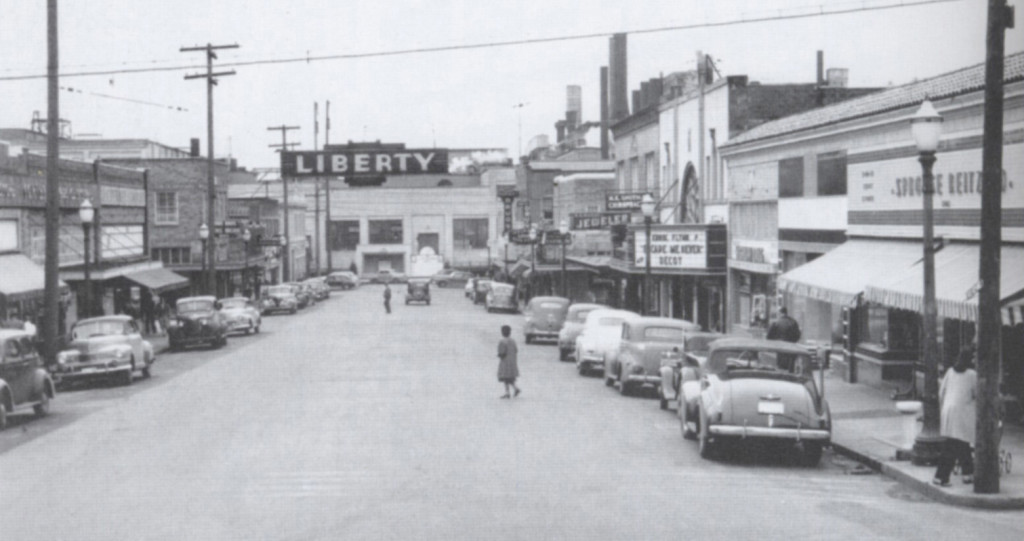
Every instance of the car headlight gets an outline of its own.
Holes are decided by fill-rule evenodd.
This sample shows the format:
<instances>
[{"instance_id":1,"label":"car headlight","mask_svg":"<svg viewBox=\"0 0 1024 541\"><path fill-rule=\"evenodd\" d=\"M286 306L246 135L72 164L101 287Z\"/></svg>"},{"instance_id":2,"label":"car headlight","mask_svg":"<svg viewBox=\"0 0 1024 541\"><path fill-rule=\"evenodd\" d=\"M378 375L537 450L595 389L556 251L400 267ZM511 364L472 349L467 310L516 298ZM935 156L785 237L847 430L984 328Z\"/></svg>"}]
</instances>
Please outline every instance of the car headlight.
<instances>
[{"instance_id":1,"label":"car headlight","mask_svg":"<svg viewBox=\"0 0 1024 541\"><path fill-rule=\"evenodd\" d=\"M210 318L200 318L197 320L200 325L206 325L210 323Z\"/></svg>"},{"instance_id":2,"label":"car headlight","mask_svg":"<svg viewBox=\"0 0 1024 541\"><path fill-rule=\"evenodd\" d=\"M68 363L76 361L80 357L80 353L76 350L66 350L58 353L57 358L57 363L62 365Z\"/></svg>"},{"instance_id":3,"label":"car headlight","mask_svg":"<svg viewBox=\"0 0 1024 541\"><path fill-rule=\"evenodd\" d=\"M180 320L176 319L172 319L168 321L168 327L179 327L183 324Z\"/></svg>"}]
</instances>

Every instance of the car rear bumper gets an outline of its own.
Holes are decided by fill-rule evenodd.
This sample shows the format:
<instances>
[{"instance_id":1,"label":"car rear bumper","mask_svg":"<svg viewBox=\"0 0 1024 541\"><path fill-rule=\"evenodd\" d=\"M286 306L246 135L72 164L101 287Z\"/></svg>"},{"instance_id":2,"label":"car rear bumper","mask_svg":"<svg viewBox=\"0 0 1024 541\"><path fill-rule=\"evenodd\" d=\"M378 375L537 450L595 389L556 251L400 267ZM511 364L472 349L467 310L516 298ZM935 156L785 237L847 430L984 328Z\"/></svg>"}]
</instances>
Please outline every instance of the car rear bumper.
<instances>
[{"instance_id":1,"label":"car rear bumper","mask_svg":"<svg viewBox=\"0 0 1024 541\"><path fill-rule=\"evenodd\" d=\"M740 426L734 425L711 425L707 426L711 435L747 438L789 439L799 441L807 440L816 441L829 441L832 433L828 430L819 429L785 428Z\"/></svg>"},{"instance_id":2,"label":"car rear bumper","mask_svg":"<svg viewBox=\"0 0 1024 541\"><path fill-rule=\"evenodd\" d=\"M625 381L631 384L660 386L661 382L661 375L652 375L630 374L625 376Z\"/></svg>"},{"instance_id":3,"label":"car rear bumper","mask_svg":"<svg viewBox=\"0 0 1024 541\"><path fill-rule=\"evenodd\" d=\"M110 366L105 363L101 365L90 364L76 365L65 365L51 373L52 379L57 383L68 381L83 379L102 378L113 375L118 375L132 371L131 365L126 363L114 366Z\"/></svg>"}]
</instances>

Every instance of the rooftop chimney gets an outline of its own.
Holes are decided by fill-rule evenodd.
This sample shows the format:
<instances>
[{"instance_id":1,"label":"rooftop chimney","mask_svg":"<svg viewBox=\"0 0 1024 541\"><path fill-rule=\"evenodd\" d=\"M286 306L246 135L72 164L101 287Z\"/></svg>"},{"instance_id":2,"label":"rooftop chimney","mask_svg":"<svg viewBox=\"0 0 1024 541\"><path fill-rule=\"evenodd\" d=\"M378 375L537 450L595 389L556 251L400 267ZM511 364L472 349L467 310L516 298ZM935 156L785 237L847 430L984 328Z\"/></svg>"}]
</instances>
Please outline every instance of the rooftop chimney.
<instances>
[{"instance_id":1,"label":"rooftop chimney","mask_svg":"<svg viewBox=\"0 0 1024 541\"><path fill-rule=\"evenodd\" d=\"M634 90L631 95L632 99L632 108L633 114L639 112L641 104L641 94L640 90Z\"/></svg>"},{"instance_id":2,"label":"rooftop chimney","mask_svg":"<svg viewBox=\"0 0 1024 541\"><path fill-rule=\"evenodd\" d=\"M609 83L608 79L609 73L608 67L602 66L600 69L600 98L601 108L600 112L601 118L600 136L601 142L601 155L602 159L609 159L609 135L608 131L609 121Z\"/></svg>"},{"instance_id":3,"label":"rooftop chimney","mask_svg":"<svg viewBox=\"0 0 1024 541\"><path fill-rule=\"evenodd\" d=\"M629 116L629 97L627 73L627 34L620 33L613 35L610 39L610 51L609 84L610 100L609 105L611 122L615 122Z\"/></svg>"},{"instance_id":4,"label":"rooftop chimney","mask_svg":"<svg viewBox=\"0 0 1024 541\"><path fill-rule=\"evenodd\" d=\"M581 121L582 115L582 88L578 85L567 85L567 93L566 120L571 122L567 128L571 131L576 129Z\"/></svg>"},{"instance_id":5,"label":"rooftop chimney","mask_svg":"<svg viewBox=\"0 0 1024 541\"><path fill-rule=\"evenodd\" d=\"M200 138L191 138L190 141L190 154L189 152L190 157L200 157Z\"/></svg>"}]
</instances>

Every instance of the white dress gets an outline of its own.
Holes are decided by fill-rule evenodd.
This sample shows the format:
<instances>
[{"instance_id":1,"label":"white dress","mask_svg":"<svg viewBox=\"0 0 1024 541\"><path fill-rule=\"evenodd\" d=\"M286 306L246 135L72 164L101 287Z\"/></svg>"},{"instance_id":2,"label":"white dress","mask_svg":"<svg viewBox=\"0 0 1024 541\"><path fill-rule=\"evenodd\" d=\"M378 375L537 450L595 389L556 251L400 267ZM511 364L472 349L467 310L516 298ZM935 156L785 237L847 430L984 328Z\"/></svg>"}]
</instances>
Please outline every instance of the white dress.
<instances>
[{"instance_id":1,"label":"white dress","mask_svg":"<svg viewBox=\"0 0 1024 541\"><path fill-rule=\"evenodd\" d=\"M940 435L968 442L973 446L975 438L976 410L975 394L977 382L977 376L975 370L969 368L960 374L951 368L946 373L940 385L939 397L941 406L940 427Z\"/></svg>"}]
</instances>

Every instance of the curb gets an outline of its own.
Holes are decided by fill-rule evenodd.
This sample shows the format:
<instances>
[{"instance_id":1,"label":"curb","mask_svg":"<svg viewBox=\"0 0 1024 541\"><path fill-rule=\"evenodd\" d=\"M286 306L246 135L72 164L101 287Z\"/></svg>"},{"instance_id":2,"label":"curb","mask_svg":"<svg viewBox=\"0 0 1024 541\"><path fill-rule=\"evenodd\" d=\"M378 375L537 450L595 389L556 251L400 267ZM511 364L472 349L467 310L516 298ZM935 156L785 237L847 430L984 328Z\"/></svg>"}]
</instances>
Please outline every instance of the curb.
<instances>
[{"instance_id":1,"label":"curb","mask_svg":"<svg viewBox=\"0 0 1024 541\"><path fill-rule=\"evenodd\" d=\"M968 495L953 493L942 488L920 480L896 467L878 460L844 445L832 441L834 451L863 464L873 470L899 482L904 485L940 503L972 508L998 510L1019 510L1024 509L1024 497L999 495L1000 494L972 494Z\"/></svg>"}]
</instances>

